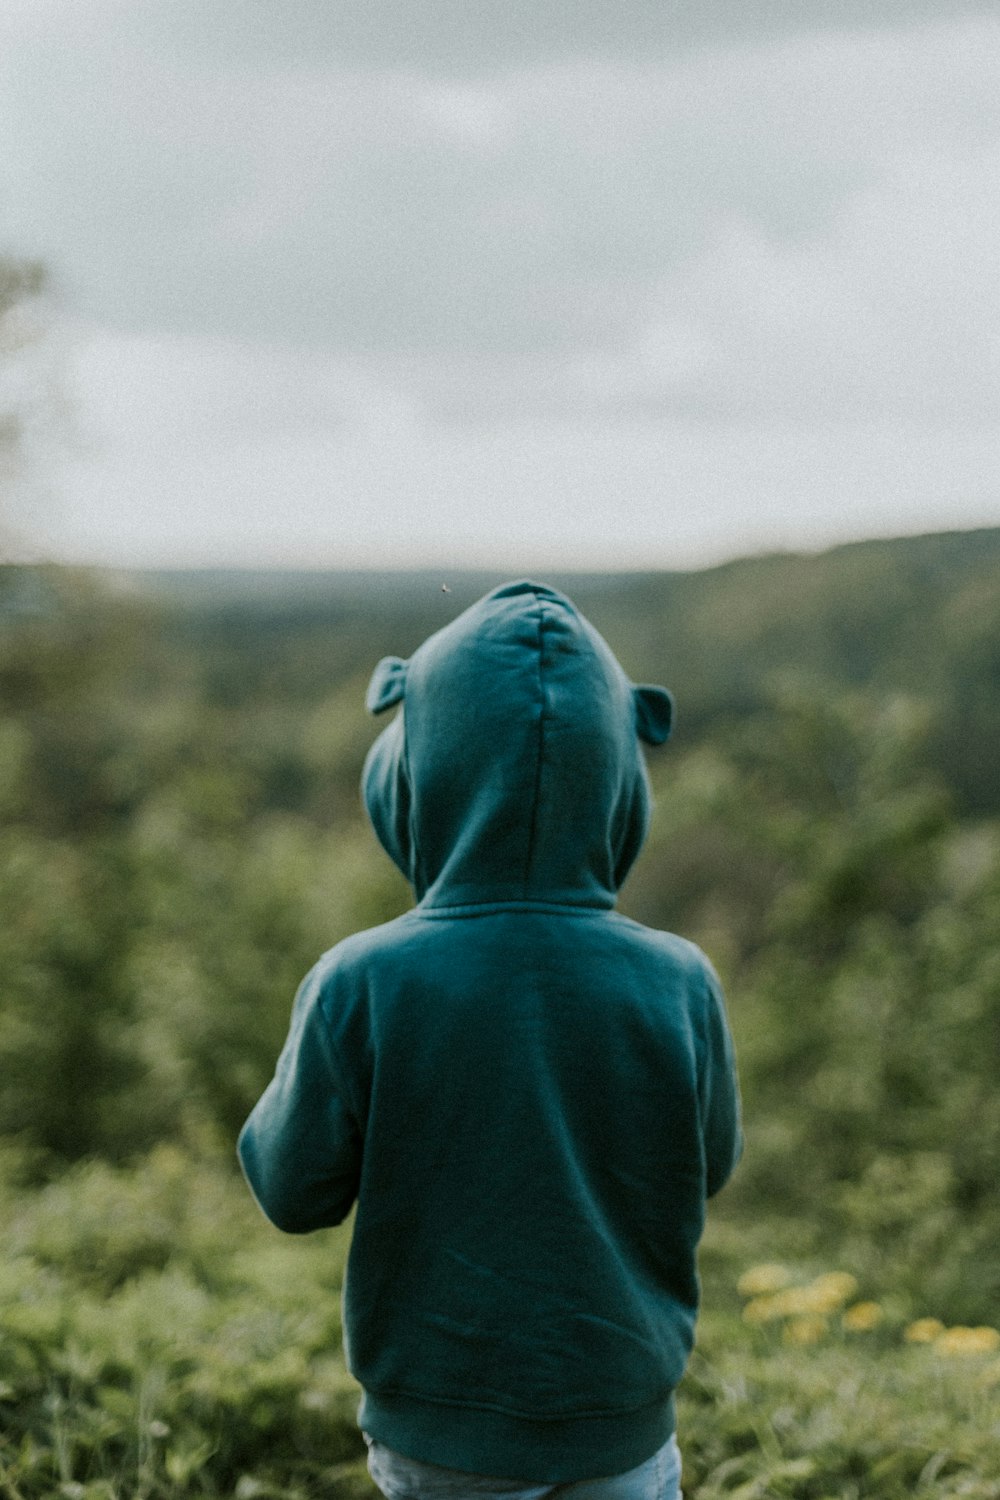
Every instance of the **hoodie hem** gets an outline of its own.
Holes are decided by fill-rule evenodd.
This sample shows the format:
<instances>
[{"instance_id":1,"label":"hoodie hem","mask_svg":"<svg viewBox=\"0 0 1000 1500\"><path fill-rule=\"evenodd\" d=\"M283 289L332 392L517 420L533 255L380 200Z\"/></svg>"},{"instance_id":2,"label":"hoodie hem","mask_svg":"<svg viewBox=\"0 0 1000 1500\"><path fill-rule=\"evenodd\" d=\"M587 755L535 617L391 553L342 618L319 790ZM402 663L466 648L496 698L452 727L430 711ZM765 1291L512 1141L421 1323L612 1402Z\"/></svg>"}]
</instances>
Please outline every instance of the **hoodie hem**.
<instances>
[{"instance_id":1,"label":"hoodie hem","mask_svg":"<svg viewBox=\"0 0 1000 1500\"><path fill-rule=\"evenodd\" d=\"M394 1392L365 1392L357 1418L362 1429L383 1445L417 1461L472 1473L539 1483L559 1484L624 1473L644 1462L664 1444L676 1429L673 1395L645 1407L572 1416L550 1416L518 1413L482 1406L451 1404Z\"/></svg>"}]
</instances>

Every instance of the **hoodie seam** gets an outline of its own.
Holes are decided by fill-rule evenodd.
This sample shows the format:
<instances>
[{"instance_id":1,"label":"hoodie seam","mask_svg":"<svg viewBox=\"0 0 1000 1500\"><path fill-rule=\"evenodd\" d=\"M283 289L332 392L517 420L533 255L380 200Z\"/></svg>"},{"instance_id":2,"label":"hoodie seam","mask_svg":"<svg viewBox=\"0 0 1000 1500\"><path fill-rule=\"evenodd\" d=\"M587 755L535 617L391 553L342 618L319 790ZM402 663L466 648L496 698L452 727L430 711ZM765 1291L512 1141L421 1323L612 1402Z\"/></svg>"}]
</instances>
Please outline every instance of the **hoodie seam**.
<instances>
[{"instance_id":1,"label":"hoodie seam","mask_svg":"<svg viewBox=\"0 0 1000 1500\"><path fill-rule=\"evenodd\" d=\"M399 919L455 920L482 917L513 911L525 911L568 916L606 916L613 913L618 916L613 906L586 902L550 901L540 897L529 896L506 899L425 906L421 904L410 909Z\"/></svg>"},{"instance_id":2,"label":"hoodie seam","mask_svg":"<svg viewBox=\"0 0 1000 1500\"><path fill-rule=\"evenodd\" d=\"M416 800L410 762L410 739L405 726L405 701L402 710L403 734L401 760L403 777L407 790L407 831L409 844L410 868L408 875L410 883L420 896L426 888L426 883L422 877L421 855L418 843L416 829Z\"/></svg>"},{"instance_id":3,"label":"hoodie seam","mask_svg":"<svg viewBox=\"0 0 1000 1500\"><path fill-rule=\"evenodd\" d=\"M537 620L538 686L539 715L537 729L537 752L532 794L532 804L525 863L522 885L524 897L528 897L537 840L541 794L541 787L544 753L544 740L546 717L546 695L543 669L545 642L545 606L537 592L535 596L538 612Z\"/></svg>"},{"instance_id":4,"label":"hoodie seam","mask_svg":"<svg viewBox=\"0 0 1000 1500\"><path fill-rule=\"evenodd\" d=\"M489 1411L520 1420L541 1424L581 1421L592 1419L626 1417L652 1409L659 1409L673 1394L676 1387L668 1384L664 1393L639 1403L626 1406L602 1405L580 1409L555 1409L542 1412L510 1406L497 1402L430 1394L408 1386L396 1385L375 1386L371 1384L364 1389L375 1399L399 1397L430 1405L474 1411Z\"/></svg>"}]
</instances>

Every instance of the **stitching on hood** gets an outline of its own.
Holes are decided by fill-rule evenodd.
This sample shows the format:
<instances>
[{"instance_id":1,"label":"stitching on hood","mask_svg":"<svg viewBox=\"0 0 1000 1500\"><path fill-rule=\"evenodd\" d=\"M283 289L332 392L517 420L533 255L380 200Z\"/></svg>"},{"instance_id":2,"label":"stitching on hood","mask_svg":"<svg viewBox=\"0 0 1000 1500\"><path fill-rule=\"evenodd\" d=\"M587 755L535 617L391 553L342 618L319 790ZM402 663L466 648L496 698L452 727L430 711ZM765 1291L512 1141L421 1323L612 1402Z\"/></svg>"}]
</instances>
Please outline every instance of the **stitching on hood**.
<instances>
[{"instance_id":1,"label":"stitching on hood","mask_svg":"<svg viewBox=\"0 0 1000 1500\"><path fill-rule=\"evenodd\" d=\"M535 775L533 779L532 798L523 880L523 892L526 897L531 887L532 871L536 847L540 814L542 772L543 768L545 728L548 707L544 669L545 627L547 619L544 602L536 593L537 617L537 672L539 707L537 730Z\"/></svg>"},{"instance_id":2,"label":"stitching on hood","mask_svg":"<svg viewBox=\"0 0 1000 1500\"><path fill-rule=\"evenodd\" d=\"M416 824L416 809L417 799L410 761L410 742L406 727L405 702L400 709L402 724L402 740L400 760L400 770L407 788L408 800L407 814L408 860L410 871L409 878L419 898L428 884L424 879L422 867L422 858L417 837Z\"/></svg>"}]
</instances>

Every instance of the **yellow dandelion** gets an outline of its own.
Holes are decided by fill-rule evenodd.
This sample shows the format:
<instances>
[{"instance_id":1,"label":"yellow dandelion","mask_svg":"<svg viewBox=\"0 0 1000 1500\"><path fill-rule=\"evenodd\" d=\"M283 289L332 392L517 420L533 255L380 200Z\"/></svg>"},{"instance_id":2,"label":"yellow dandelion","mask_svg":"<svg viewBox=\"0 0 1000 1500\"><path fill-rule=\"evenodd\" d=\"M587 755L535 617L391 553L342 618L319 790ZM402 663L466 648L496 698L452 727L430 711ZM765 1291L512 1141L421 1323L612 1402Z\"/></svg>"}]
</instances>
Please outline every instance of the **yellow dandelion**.
<instances>
[{"instance_id":1,"label":"yellow dandelion","mask_svg":"<svg viewBox=\"0 0 1000 1500\"><path fill-rule=\"evenodd\" d=\"M776 1295L775 1299L779 1304L783 1315L789 1316L808 1315L818 1315L823 1316L837 1310L842 1304L843 1298L836 1289L822 1284L813 1283L802 1287L791 1287Z\"/></svg>"},{"instance_id":2,"label":"yellow dandelion","mask_svg":"<svg viewBox=\"0 0 1000 1500\"><path fill-rule=\"evenodd\" d=\"M800 1289L797 1300L798 1311L824 1316L838 1308L841 1304L841 1299L823 1286L812 1284Z\"/></svg>"},{"instance_id":3,"label":"yellow dandelion","mask_svg":"<svg viewBox=\"0 0 1000 1500\"><path fill-rule=\"evenodd\" d=\"M903 1336L906 1341L912 1343L933 1343L945 1330L945 1326L939 1319L932 1317L926 1317L915 1320L905 1328Z\"/></svg>"},{"instance_id":4,"label":"yellow dandelion","mask_svg":"<svg viewBox=\"0 0 1000 1500\"><path fill-rule=\"evenodd\" d=\"M789 1287L782 1291L777 1292L767 1299L771 1312L771 1317L787 1317L809 1312L813 1310L809 1305L808 1298L803 1297L804 1288Z\"/></svg>"},{"instance_id":5,"label":"yellow dandelion","mask_svg":"<svg viewBox=\"0 0 1000 1500\"><path fill-rule=\"evenodd\" d=\"M883 1319L884 1315L883 1310L877 1302L871 1301L863 1301L854 1304L845 1310L842 1316L842 1325L845 1330L852 1332L867 1332L875 1328Z\"/></svg>"},{"instance_id":6,"label":"yellow dandelion","mask_svg":"<svg viewBox=\"0 0 1000 1500\"><path fill-rule=\"evenodd\" d=\"M857 1294L858 1286L857 1279L849 1273L841 1271L832 1271L816 1277L809 1287L819 1310L819 1303L823 1305L822 1310L833 1311L846 1303Z\"/></svg>"},{"instance_id":7,"label":"yellow dandelion","mask_svg":"<svg viewBox=\"0 0 1000 1500\"><path fill-rule=\"evenodd\" d=\"M794 1295L797 1289L789 1288L775 1293L766 1300L770 1310L770 1316L781 1318L792 1315L798 1310Z\"/></svg>"},{"instance_id":8,"label":"yellow dandelion","mask_svg":"<svg viewBox=\"0 0 1000 1500\"><path fill-rule=\"evenodd\" d=\"M994 1328L987 1326L968 1327L960 1325L948 1328L935 1339L933 1345L935 1352L951 1357L959 1357L991 1354L1000 1349L1000 1333Z\"/></svg>"},{"instance_id":9,"label":"yellow dandelion","mask_svg":"<svg viewBox=\"0 0 1000 1500\"><path fill-rule=\"evenodd\" d=\"M744 1318L750 1322L765 1322L779 1319L803 1317L825 1317L839 1310L857 1288L856 1280L845 1272L826 1273L806 1286L786 1286L765 1295L756 1295L744 1308Z\"/></svg>"},{"instance_id":10,"label":"yellow dandelion","mask_svg":"<svg viewBox=\"0 0 1000 1500\"><path fill-rule=\"evenodd\" d=\"M792 1276L787 1267L776 1263L763 1263L750 1268L737 1281L737 1289L740 1295L746 1297L758 1297L781 1291L791 1283Z\"/></svg>"},{"instance_id":11,"label":"yellow dandelion","mask_svg":"<svg viewBox=\"0 0 1000 1500\"><path fill-rule=\"evenodd\" d=\"M772 1297L758 1296L754 1298L745 1305L742 1316L745 1322L752 1323L764 1323L783 1316L780 1310L774 1306L776 1299Z\"/></svg>"},{"instance_id":12,"label":"yellow dandelion","mask_svg":"<svg viewBox=\"0 0 1000 1500\"><path fill-rule=\"evenodd\" d=\"M811 1345L821 1340L828 1331L828 1323L825 1317L818 1315L804 1315L791 1318L786 1325L782 1335L785 1343L798 1346Z\"/></svg>"}]
</instances>

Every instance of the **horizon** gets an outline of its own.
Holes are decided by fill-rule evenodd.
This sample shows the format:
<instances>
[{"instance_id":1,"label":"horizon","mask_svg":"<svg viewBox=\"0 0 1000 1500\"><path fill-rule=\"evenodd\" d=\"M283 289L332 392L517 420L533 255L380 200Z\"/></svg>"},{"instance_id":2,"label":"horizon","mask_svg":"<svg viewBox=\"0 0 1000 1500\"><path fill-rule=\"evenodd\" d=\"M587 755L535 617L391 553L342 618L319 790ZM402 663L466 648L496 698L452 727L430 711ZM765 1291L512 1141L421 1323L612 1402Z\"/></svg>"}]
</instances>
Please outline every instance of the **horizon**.
<instances>
[{"instance_id":1,"label":"horizon","mask_svg":"<svg viewBox=\"0 0 1000 1500\"><path fill-rule=\"evenodd\" d=\"M3 561L0 568L31 571L52 569L63 572L81 572L98 576L112 590L162 586L169 592L172 585L220 585L228 592L237 593L241 587L285 582L317 585L327 580L360 585L398 579L427 584L434 592L462 594L470 588L493 588L504 582L524 578L570 588L575 581L612 587L649 579L691 577L743 566L787 562L817 562L841 553L874 547L899 548L946 542L957 538L999 538L1000 525L857 537L818 548L781 547L763 551L743 553L695 566L618 568L570 567L560 564L520 569L500 565L439 567L432 564L373 564L366 566L271 564L228 564L123 566L53 561L49 559Z\"/></svg>"}]
</instances>

